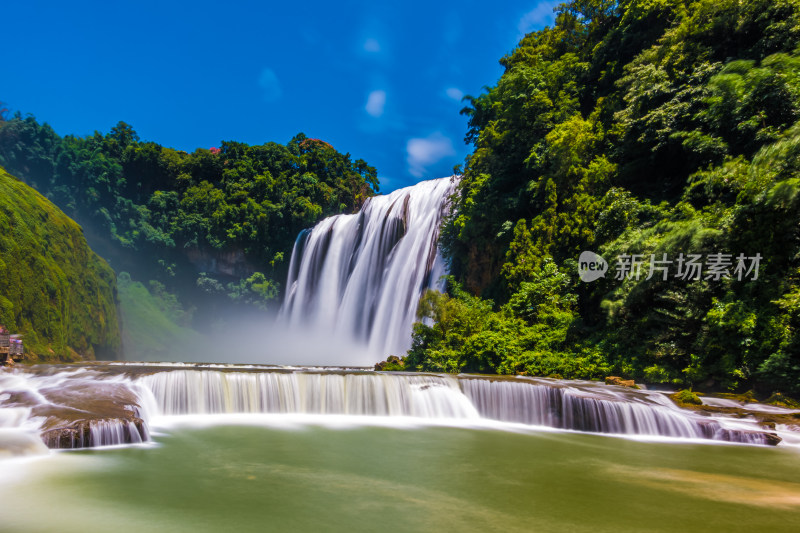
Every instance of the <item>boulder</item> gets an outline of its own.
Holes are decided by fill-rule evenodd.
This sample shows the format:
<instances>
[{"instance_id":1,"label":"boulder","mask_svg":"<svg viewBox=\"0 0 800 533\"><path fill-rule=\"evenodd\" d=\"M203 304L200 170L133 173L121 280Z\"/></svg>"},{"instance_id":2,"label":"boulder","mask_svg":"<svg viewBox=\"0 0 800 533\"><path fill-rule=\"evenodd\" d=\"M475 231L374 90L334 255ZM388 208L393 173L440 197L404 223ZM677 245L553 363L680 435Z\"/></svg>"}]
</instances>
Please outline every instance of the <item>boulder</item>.
<instances>
[{"instance_id":1,"label":"boulder","mask_svg":"<svg viewBox=\"0 0 800 533\"><path fill-rule=\"evenodd\" d=\"M624 380L620 377L616 376L609 376L605 378L605 383L608 385L614 385L632 388L638 388L634 380Z\"/></svg>"},{"instance_id":2,"label":"boulder","mask_svg":"<svg viewBox=\"0 0 800 533\"><path fill-rule=\"evenodd\" d=\"M124 382L87 379L72 377L52 385L39 388L36 395L26 390L7 390L0 400L0 407L29 408L31 417L41 417L40 437L49 448L79 448L144 442L148 439L146 426L140 415L138 397Z\"/></svg>"}]
</instances>

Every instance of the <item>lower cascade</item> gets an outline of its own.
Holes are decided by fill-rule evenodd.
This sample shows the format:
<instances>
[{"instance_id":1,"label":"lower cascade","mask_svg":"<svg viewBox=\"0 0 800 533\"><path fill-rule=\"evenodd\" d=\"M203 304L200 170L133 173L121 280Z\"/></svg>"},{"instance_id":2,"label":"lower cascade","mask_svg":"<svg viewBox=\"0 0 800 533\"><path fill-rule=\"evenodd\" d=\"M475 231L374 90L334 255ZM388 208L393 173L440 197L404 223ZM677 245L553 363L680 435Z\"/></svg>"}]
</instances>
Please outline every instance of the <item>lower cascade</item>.
<instances>
[{"instance_id":1,"label":"lower cascade","mask_svg":"<svg viewBox=\"0 0 800 533\"><path fill-rule=\"evenodd\" d=\"M404 417L472 423L488 420L593 433L715 440L751 444L774 443L765 432L731 427L720 421L677 408L667 397L655 392L633 390L591 382L576 382L545 379L411 374L317 369L174 367L117 364L65 370L52 368L44 372L22 371L0 374L0 444L20 441L19 434L37 435L49 448L74 448L139 443L149 440L149 425L159 416L239 413L306 414ZM7 435L14 432L16 441Z\"/></svg>"}]
</instances>

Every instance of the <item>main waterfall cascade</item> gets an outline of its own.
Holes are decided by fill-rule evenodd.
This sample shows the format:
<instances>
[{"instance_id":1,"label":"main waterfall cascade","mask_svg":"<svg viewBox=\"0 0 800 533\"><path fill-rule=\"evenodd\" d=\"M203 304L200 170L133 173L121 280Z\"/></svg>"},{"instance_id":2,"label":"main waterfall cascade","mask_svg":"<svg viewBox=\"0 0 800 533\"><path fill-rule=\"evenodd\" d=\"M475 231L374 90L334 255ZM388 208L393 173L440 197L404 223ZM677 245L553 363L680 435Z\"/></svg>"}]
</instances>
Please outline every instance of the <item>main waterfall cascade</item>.
<instances>
[{"instance_id":1,"label":"main waterfall cascade","mask_svg":"<svg viewBox=\"0 0 800 533\"><path fill-rule=\"evenodd\" d=\"M395 191L388 195L369 198L358 214L333 216L323 220L312 229L302 232L296 241L290 263L286 295L281 315L290 327L323 335L344 336L364 344L375 358L404 354L410 346L411 327L415 320L419 298L425 289L439 287L440 279L445 273L443 261L437 249L439 227L457 180L453 177L422 182L414 186Z\"/></svg>"},{"instance_id":2,"label":"main waterfall cascade","mask_svg":"<svg viewBox=\"0 0 800 533\"><path fill-rule=\"evenodd\" d=\"M52 367L44 371L30 370L0 374L0 450L8 446L41 452L43 439L51 449L139 443L149 440L149 427L167 416L226 414L330 415L385 417L389 420L404 417L438 423L517 428L551 428L592 433L713 440L753 444L770 444L770 437L754 424L701 416L678 408L660 393L625 389L593 382L571 382L547 379L391 373L316 369L223 366L100 364L83 367ZM97 397L105 398L103 403L92 400Z\"/></svg>"}]
</instances>

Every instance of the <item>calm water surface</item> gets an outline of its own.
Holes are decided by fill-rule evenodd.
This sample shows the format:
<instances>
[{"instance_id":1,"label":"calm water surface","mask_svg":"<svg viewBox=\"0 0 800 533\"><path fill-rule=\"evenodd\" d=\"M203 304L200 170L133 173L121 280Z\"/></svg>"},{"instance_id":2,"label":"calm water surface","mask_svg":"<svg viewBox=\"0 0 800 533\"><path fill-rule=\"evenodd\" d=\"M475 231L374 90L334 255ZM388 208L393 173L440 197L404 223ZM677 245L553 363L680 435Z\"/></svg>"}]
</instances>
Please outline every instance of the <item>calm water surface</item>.
<instances>
[{"instance_id":1,"label":"calm water surface","mask_svg":"<svg viewBox=\"0 0 800 533\"><path fill-rule=\"evenodd\" d=\"M155 437L156 445L116 449L58 452L44 458L0 462L0 530L9 532L164 531L588 531L800 531L800 451L796 448L648 442L573 433L525 433L451 427L400 428L381 426L273 425L240 425L170 426Z\"/></svg>"}]
</instances>

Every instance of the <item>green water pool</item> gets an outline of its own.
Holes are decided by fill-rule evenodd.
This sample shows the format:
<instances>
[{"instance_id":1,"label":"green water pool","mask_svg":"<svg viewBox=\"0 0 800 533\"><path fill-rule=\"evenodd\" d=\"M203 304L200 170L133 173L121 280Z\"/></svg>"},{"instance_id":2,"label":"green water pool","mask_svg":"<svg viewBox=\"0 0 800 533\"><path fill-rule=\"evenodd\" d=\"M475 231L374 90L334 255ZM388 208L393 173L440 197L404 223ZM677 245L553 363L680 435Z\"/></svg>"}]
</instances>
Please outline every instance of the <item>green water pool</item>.
<instances>
[{"instance_id":1,"label":"green water pool","mask_svg":"<svg viewBox=\"0 0 800 533\"><path fill-rule=\"evenodd\" d=\"M287 427L223 424L199 427L177 426L160 431L149 446L54 453L43 458L8 461L0 465L0 532L169 531L614 531L800 531L800 452L797 448L637 441L577 433L528 433L452 427L329 426L310 424Z\"/></svg>"}]
</instances>

